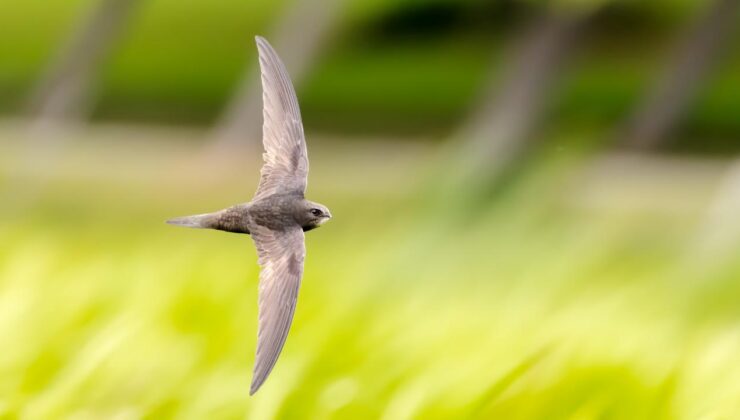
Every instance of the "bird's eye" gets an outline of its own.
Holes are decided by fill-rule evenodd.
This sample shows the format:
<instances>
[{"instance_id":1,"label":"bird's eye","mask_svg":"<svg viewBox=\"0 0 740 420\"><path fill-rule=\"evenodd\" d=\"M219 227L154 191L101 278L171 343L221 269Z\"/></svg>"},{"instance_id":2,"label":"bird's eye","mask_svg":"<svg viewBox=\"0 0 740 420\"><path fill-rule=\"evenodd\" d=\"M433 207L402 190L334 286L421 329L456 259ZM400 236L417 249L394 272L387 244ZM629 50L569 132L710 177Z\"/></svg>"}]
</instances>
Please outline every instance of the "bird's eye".
<instances>
[{"instance_id":1,"label":"bird's eye","mask_svg":"<svg viewBox=\"0 0 740 420\"><path fill-rule=\"evenodd\" d=\"M312 215L317 216L317 217L322 215L322 211L318 209L312 209L311 211Z\"/></svg>"}]
</instances>

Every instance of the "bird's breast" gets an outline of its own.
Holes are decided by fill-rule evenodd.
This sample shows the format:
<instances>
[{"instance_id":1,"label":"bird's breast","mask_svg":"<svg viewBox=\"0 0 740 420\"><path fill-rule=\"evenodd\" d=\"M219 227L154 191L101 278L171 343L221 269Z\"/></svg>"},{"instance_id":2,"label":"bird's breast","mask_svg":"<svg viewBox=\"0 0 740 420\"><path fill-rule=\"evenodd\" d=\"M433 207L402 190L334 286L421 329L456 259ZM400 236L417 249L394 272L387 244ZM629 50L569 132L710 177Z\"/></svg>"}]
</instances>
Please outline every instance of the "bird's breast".
<instances>
[{"instance_id":1,"label":"bird's breast","mask_svg":"<svg viewBox=\"0 0 740 420\"><path fill-rule=\"evenodd\" d=\"M272 230L283 230L297 224L293 214L292 207L281 200L274 200L250 207L249 212L250 222L266 227Z\"/></svg>"}]
</instances>

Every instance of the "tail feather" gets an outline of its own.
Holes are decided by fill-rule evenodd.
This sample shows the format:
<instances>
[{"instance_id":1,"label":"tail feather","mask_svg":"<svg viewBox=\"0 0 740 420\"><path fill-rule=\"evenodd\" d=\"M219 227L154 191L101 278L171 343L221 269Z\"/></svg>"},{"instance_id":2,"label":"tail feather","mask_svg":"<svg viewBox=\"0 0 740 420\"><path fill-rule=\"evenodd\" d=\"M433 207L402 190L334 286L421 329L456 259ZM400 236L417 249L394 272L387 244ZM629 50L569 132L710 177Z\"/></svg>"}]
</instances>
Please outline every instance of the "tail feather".
<instances>
[{"instance_id":1,"label":"tail feather","mask_svg":"<svg viewBox=\"0 0 740 420\"><path fill-rule=\"evenodd\" d=\"M171 219L166 221L167 224L192 228L213 228L214 214L210 213L208 214L204 214L188 216L180 217Z\"/></svg>"}]
</instances>

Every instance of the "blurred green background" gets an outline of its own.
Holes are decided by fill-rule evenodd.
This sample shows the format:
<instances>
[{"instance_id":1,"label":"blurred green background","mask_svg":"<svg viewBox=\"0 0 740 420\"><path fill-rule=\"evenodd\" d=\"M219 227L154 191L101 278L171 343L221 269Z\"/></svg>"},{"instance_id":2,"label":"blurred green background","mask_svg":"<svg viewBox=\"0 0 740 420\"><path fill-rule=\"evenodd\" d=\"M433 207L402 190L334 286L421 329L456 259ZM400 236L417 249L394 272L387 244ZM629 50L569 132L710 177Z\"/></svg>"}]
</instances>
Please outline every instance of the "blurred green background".
<instances>
[{"instance_id":1,"label":"blurred green background","mask_svg":"<svg viewBox=\"0 0 740 420\"><path fill-rule=\"evenodd\" d=\"M738 0L583 1L392 1L10 0L0 5L0 390L0 418L23 419L439 418L572 419L728 419L740 417L740 14ZM332 208L333 221L308 235L305 275L291 334L271 377L254 397L247 396L256 340L258 265L250 238L217 232L176 229L162 223L170 217L216 210L250 198L258 182L260 158L256 33L271 39L297 84L311 160L308 197Z\"/></svg>"}]
</instances>

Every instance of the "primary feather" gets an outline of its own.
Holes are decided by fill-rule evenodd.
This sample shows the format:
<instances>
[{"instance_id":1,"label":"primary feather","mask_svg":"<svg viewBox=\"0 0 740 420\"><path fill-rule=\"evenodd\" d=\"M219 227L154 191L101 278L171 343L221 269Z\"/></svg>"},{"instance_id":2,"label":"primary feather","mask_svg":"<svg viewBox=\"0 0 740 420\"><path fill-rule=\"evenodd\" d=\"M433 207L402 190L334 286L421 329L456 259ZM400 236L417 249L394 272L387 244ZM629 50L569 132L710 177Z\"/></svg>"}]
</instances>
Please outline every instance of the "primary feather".
<instances>
[{"instance_id":1,"label":"primary feather","mask_svg":"<svg viewBox=\"0 0 740 420\"><path fill-rule=\"evenodd\" d=\"M262 227L252 229L252 237L257 248L261 268L259 290L259 327L256 357L250 394L254 394L264 382L274 366L286 340L295 310L303 269L305 255L304 234L300 226L283 231L275 231Z\"/></svg>"},{"instance_id":2,"label":"primary feather","mask_svg":"<svg viewBox=\"0 0 740 420\"><path fill-rule=\"evenodd\" d=\"M254 197L255 200L278 193L290 193L299 192L303 195L307 186L308 166L308 158L300 112L296 95L286 69L275 51L264 38L256 37L256 42L258 47L263 89L263 143L265 151L263 157L265 162L261 171L261 177L257 191Z\"/></svg>"}]
</instances>

